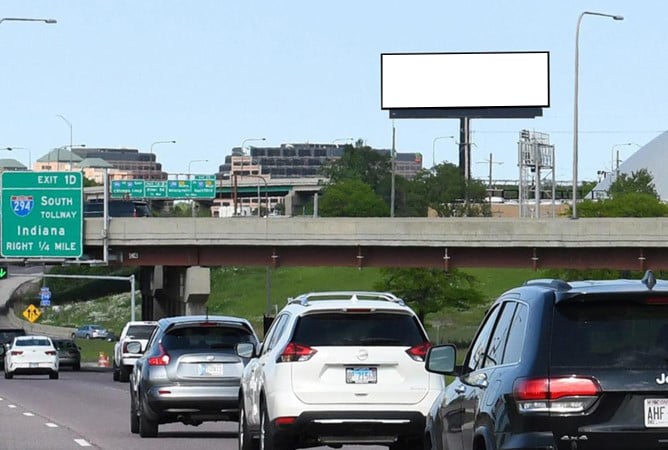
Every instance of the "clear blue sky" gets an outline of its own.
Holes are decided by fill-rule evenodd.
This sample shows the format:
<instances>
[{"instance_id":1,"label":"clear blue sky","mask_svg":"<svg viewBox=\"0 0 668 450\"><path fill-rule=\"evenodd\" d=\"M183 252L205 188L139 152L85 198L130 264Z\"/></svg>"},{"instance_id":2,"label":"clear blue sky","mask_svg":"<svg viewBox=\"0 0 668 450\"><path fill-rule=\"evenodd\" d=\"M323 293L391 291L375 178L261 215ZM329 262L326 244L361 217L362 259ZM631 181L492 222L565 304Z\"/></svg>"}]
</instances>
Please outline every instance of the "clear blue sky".
<instances>
[{"instance_id":1,"label":"clear blue sky","mask_svg":"<svg viewBox=\"0 0 668 450\"><path fill-rule=\"evenodd\" d=\"M29 147L33 161L55 147L69 144L70 130L62 115L73 125L73 143L96 147L126 147L148 152L152 142L173 139L178 142L153 147L168 173L185 173L192 160L208 159L209 163L192 163L192 172L213 173L228 153L245 139L263 137L270 146L293 142L330 143L339 138L361 138L375 148L391 148L392 122L380 106L380 54L390 52L465 52L550 51L550 108L543 110L543 117L531 120L473 120L473 176L487 178L489 153L502 165L493 165L494 179L518 179L517 142L521 128L548 133L556 148L557 180L572 179L572 149L575 34L578 15L585 10L624 15L624 21L586 15L580 30L579 180L595 180L597 170L610 170L613 147L624 160L638 147L614 145L631 142L642 146L668 128L667 47L668 1L540 1L530 0L410 1L366 0L309 1L145 0L4 0L0 17L55 18L58 24L7 22L0 23L0 50L2 69L0 124L0 147ZM431 166L434 137L458 134L458 120L395 120L398 152L422 152L425 166ZM456 144L445 139L436 141L436 160L456 161ZM1 158L13 157L27 164L28 151L19 150L0 153Z\"/></svg>"}]
</instances>

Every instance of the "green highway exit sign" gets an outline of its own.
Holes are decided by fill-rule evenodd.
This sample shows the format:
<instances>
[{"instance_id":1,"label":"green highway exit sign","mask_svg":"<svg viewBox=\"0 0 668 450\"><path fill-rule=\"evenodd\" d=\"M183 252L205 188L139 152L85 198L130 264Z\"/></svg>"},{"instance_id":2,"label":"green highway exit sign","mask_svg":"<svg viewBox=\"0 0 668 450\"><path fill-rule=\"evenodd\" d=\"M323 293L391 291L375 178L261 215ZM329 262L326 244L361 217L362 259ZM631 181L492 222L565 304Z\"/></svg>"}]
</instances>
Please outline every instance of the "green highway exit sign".
<instances>
[{"instance_id":1,"label":"green highway exit sign","mask_svg":"<svg viewBox=\"0 0 668 450\"><path fill-rule=\"evenodd\" d=\"M17 172L3 172L1 178L2 188L1 247L0 254L4 257L22 257L79 258L83 252L83 178L81 172Z\"/></svg>"},{"instance_id":2,"label":"green highway exit sign","mask_svg":"<svg viewBox=\"0 0 668 450\"><path fill-rule=\"evenodd\" d=\"M111 197L116 198L171 199L213 199L216 195L216 179L215 175L193 175L192 179L175 179L156 181L151 181L138 179L134 180L116 180L111 183Z\"/></svg>"}]
</instances>

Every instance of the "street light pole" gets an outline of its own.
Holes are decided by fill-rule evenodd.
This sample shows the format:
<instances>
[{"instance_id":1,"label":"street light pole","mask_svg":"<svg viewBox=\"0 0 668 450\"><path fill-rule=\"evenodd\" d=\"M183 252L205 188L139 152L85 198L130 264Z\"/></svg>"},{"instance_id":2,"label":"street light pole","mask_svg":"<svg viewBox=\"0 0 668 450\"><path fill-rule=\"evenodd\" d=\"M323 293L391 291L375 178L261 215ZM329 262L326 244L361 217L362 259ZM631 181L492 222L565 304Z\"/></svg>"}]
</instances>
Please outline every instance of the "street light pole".
<instances>
[{"instance_id":1,"label":"street light pole","mask_svg":"<svg viewBox=\"0 0 668 450\"><path fill-rule=\"evenodd\" d=\"M612 146L611 151L611 164L610 175L614 174L614 179L618 178L619 174L619 165L620 161L619 154L619 150L616 151L616 159L615 156L615 148L623 146L629 146L634 145L640 148L640 145L633 143L629 142L629 143L616 144Z\"/></svg>"},{"instance_id":2,"label":"street light pole","mask_svg":"<svg viewBox=\"0 0 668 450\"><path fill-rule=\"evenodd\" d=\"M244 153L245 143L255 141L266 141L265 137L260 138L247 138L242 140L241 149L241 163L239 173L239 178L243 177ZM235 172L234 176L233 191L234 211L234 215L237 215L238 191L238 187L237 176Z\"/></svg>"},{"instance_id":3,"label":"street light pole","mask_svg":"<svg viewBox=\"0 0 668 450\"><path fill-rule=\"evenodd\" d=\"M1 17L0 22L1 23L5 21L12 21L33 22L42 22L48 24L56 24L58 20L52 19L30 18L2 18Z\"/></svg>"},{"instance_id":4,"label":"street light pole","mask_svg":"<svg viewBox=\"0 0 668 450\"><path fill-rule=\"evenodd\" d=\"M590 15L608 17L617 20L623 20L623 16L587 11L583 11L578 18L576 28L575 53L574 101L573 148L573 176L572 199L572 219L577 219L577 211L576 207L577 199L578 161L578 105L579 61L579 39L580 25L582 20L585 15Z\"/></svg>"},{"instance_id":5,"label":"street light pole","mask_svg":"<svg viewBox=\"0 0 668 450\"><path fill-rule=\"evenodd\" d=\"M208 162L208 159L199 159L197 160L193 160L189 161L188 166L188 172L187 177L188 175L188 180L191 181L191 164L195 162ZM191 198L191 217L195 217L195 209L194 204L195 206L195 200Z\"/></svg>"},{"instance_id":6,"label":"street light pole","mask_svg":"<svg viewBox=\"0 0 668 450\"><path fill-rule=\"evenodd\" d=\"M29 159L28 170L32 170L31 165L31 152L29 148L17 147L7 147L3 149L8 151L19 150L27 150L28 152Z\"/></svg>"},{"instance_id":7,"label":"street light pole","mask_svg":"<svg viewBox=\"0 0 668 450\"><path fill-rule=\"evenodd\" d=\"M150 152L152 156L152 160L155 159L155 155L153 149L154 146L158 144L174 144L177 142L174 140L159 140L161 141L156 141L151 144L150 148ZM153 166L151 166L151 176L153 171ZM149 179L153 178L149 175Z\"/></svg>"},{"instance_id":8,"label":"street light pole","mask_svg":"<svg viewBox=\"0 0 668 450\"><path fill-rule=\"evenodd\" d=\"M453 139L456 137L452 136L438 136L440 137L436 137L433 139L432 150L432 168L436 166L435 157L435 149L436 141L442 139Z\"/></svg>"},{"instance_id":9,"label":"street light pole","mask_svg":"<svg viewBox=\"0 0 668 450\"><path fill-rule=\"evenodd\" d=\"M60 117L69 126L70 134L70 147L69 145L70 151L70 172L72 169L72 157L73 137L73 128L71 122L66 119L63 115L58 114L57 117Z\"/></svg>"}]
</instances>

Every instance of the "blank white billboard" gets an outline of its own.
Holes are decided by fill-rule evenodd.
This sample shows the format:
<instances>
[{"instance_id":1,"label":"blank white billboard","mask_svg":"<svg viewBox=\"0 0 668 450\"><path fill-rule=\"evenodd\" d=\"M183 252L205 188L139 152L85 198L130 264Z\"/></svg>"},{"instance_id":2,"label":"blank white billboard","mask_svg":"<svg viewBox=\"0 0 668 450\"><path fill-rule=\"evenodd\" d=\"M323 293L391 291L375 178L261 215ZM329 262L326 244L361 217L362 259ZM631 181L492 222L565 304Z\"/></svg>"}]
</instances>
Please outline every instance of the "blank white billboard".
<instances>
[{"instance_id":1,"label":"blank white billboard","mask_svg":"<svg viewBox=\"0 0 668 450\"><path fill-rule=\"evenodd\" d=\"M549 107L549 52L501 52L499 53L425 53L381 54L381 109L420 108L450 108Z\"/></svg>"}]
</instances>

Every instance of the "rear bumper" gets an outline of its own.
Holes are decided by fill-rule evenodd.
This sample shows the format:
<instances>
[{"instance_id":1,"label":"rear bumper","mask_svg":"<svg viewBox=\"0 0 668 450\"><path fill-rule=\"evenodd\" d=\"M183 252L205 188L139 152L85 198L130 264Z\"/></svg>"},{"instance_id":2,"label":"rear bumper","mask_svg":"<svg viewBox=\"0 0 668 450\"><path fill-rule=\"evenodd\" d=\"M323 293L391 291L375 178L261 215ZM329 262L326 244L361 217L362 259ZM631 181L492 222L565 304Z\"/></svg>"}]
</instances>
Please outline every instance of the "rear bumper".
<instances>
[{"instance_id":1,"label":"rear bumper","mask_svg":"<svg viewBox=\"0 0 668 450\"><path fill-rule=\"evenodd\" d=\"M161 421L177 420L178 416L187 416L204 420L223 420L227 419L234 420L238 419L239 401L238 403L239 387L211 386L194 386L164 385L151 388L147 393L146 400L150 409L159 416Z\"/></svg>"},{"instance_id":2,"label":"rear bumper","mask_svg":"<svg viewBox=\"0 0 668 450\"><path fill-rule=\"evenodd\" d=\"M599 432L593 433L585 431L575 432L564 435L555 435L551 432L531 432L508 435L504 438L499 450L512 450L529 449L546 450L550 449L567 450L574 448L616 450L641 449L645 450L660 449L665 449L668 444L668 431L646 430L610 432L603 433Z\"/></svg>"},{"instance_id":3,"label":"rear bumper","mask_svg":"<svg viewBox=\"0 0 668 450\"><path fill-rule=\"evenodd\" d=\"M302 445L356 444L360 445L383 444L387 445L399 441L423 439L425 426L425 416L419 412L354 411L337 411L333 412L309 412L300 414L293 423L288 425L275 425L276 437L279 441L294 443Z\"/></svg>"}]
</instances>

